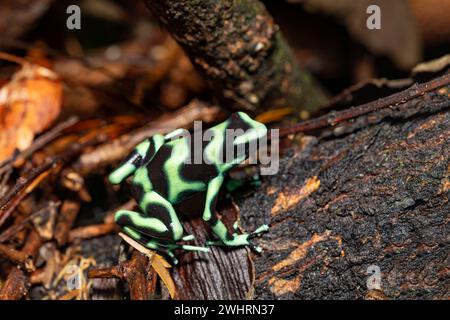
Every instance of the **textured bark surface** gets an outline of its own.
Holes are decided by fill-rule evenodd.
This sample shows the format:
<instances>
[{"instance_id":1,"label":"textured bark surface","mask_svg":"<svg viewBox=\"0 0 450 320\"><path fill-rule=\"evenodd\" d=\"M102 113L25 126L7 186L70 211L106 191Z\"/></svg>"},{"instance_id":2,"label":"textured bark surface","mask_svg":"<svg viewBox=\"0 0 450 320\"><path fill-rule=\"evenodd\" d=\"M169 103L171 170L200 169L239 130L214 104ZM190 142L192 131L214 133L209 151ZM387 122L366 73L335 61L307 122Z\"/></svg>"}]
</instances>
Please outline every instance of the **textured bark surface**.
<instances>
[{"instance_id":1,"label":"textured bark surface","mask_svg":"<svg viewBox=\"0 0 450 320\"><path fill-rule=\"evenodd\" d=\"M224 105L234 109L245 110L257 113L267 108L282 107L290 107L310 110L325 103L325 96L310 74L298 66L278 27L261 2L254 0L226 0L222 1L200 0L148 0L144 2L184 49L194 64L207 79L216 98Z\"/></svg>"},{"instance_id":2,"label":"textured bark surface","mask_svg":"<svg viewBox=\"0 0 450 320\"><path fill-rule=\"evenodd\" d=\"M301 150L282 159L279 173L265 179L261 190L250 197L238 202L244 227L250 229L262 223L270 223L272 229L258 241L264 249L263 255L253 257L256 271L255 299L343 299L379 298L386 299L441 299L448 298L448 256L447 227L450 191L450 89L448 85L418 97L360 118L352 124L368 122L373 123L352 133L320 139L313 137L303 137ZM381 290L368 290L366 282L369 276L368 269L379 267L381 273Z\"/></svg>"},{"instance_id":3,"label":"textured bark surface","mask_svg":"<svg viewBox=\"0 0 450 320\"><path fill-rule=\"evenodd\" d=\"M230 249L215 247L211 247L211 252L207 253L185 253L181 257L179 266L175 267L172 274L177 288L176 299L245 299L250 297L252 285L254 278L254 268L249 256L249 251L245 248L240 248ZM186 233L195 235L196 239L196 245L203 245L207 240L214 239L209 227L200 217L196 219L189 220L184 223ZM229 204L224 207L219 209L219 211L225 224L231 229L233 222L238 218L238 212L235 204ZM202 212L202 208L204 204L204 195L199 195L198 197L194 197L183 204L185 211L190 211L194 208L198 208L197 212Z\"/></svg>"}]
</instances>

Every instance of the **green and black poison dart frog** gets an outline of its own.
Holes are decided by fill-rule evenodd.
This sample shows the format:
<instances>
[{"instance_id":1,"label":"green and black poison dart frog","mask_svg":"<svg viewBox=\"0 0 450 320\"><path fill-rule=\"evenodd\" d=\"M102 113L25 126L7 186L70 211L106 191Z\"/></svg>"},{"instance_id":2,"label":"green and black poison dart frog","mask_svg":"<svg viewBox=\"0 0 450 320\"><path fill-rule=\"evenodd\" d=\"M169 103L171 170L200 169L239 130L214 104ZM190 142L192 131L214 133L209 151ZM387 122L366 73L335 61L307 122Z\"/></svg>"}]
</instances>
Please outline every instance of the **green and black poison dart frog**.
<instances>
[{"instance_id":1,"label":"green and black poison dart frog","mask_svg":"<svg viewBox=\"0 0 450 320\"><path fill-rule=\"evenodd\" d=\"M267 135L267 129L265 125L252 119L242 111L233 114L225 121L205 131L204 135L211 137L210 141L201 141L203 161L196 163L194 157L195 150L190 136L179 136L180 129L165 135L156 134L137 145L120 166L110 174L109 181L113 184L118 184L132 174L132 193L143 213L125 210L116 211L115 221L129 236L149 248L163 252L172 258L173 262L178 263L173 252L177 249L208 252L209 248L182 244L181 242L193 240L193 235L185 235L177 213L173 206L200 192L206 191L206 199L202 219L208 223L219 240L206 242L210 245L219 245L232 247L248 245L260 253L262 249L253 245L250 239L257 234L267 231L269 225L263 225L251 233L237 234L237 221L234 225L235 232L230 233L217 215L215 210L218 194L228 171L248 158L250 144ZM233 159L224 162L225 150L230 144L226 129L242 132L231 137L231 147L242 151L233 152Z\"/></svg>"}]
</instances>

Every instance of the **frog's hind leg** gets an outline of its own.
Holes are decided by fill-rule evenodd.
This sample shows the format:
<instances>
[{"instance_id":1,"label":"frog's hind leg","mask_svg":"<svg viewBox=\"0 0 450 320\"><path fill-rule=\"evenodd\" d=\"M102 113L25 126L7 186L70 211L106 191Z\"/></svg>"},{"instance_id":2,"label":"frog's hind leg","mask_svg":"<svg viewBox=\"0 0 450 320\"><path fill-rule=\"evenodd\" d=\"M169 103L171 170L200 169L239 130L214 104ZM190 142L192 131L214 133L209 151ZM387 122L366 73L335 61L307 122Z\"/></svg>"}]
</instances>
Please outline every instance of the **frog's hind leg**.
<instances>
[{"instance_id":1,"label":"frog's hind leg","mask_svg":"<svg viewBox=\"0 0 450 320\"><path fill-rule=\"evenodd\" d=\"M144 235L135 230L131 227L123 227L123 231L147 248L161 252L165 254L171 258L174 264L177 264L178 262L173 252L175 248L171 248L166 245L161 245L163 244L159 243L157 239L148 238Z\"/></svg>"},{"instance_id":2,"label":"frog's hind leg","mask_svg":"<svg viewBox=\"0 0 450 320\"><path fill-rule=\"evenodd\" d=\"M217 201L217 197L221 186L224 180L224 176L220 175L211 180L208 185L206 196L205 208L203 215L203 220L209 223L214 233L219 237L220 241L208 241L207 244L210 245L233 246L249 246L257 252L262 252L261 248L253 244L250 240L252 238L258 234L268 231L268 225L263 225L251 233L237 234L238 226L237 221L233 226L235 233L230 233L215 212L215 209Z\"/></svg>"},{"instance_id":3,"label":"frog's hind leg","mask_svg":"<svg viewBox=\"0 0 450 320\"><path fill-rule=\"evenodd\" d=\"M147 216L155 217L163 223L166 227L169 232L168 236L163 237L163 239L175 242L181 240L192 238L192 236L188 235L183 236L184 232L183 227L175 210L172 204L166 199L158 193L154 191L144 193L139 205L145 211ZM157 238L161 238L160 237L149 234Z\"/></svg>"},{"instance_id":4,"label":"frog's hind leg","mask_svg":"<svg viewBox=\"0 0 450 320\"><path fill-rule=\"evenodd\" d=\"M115 222L134 239L139 240L141 239L141 235L146 235L154 237L171 239L171 233L168 227L164 222L159 219L155 217L150 217L139 212L132 211L126 210L118 210L115 215Z\"/></svg>"},{"instance_id":5,"label":"frog's hind leg","mask_svg":"<svg viewBox=\"0 0 450 320\"><path fill-rule=\"evenodd\" d=\"M126 233L147 248L161 252L165 254L171 258L174 264L178 264L178 261L174 254L174 250L181 249L187 251L194 251L209 252L209 248L187 245L181 244L173 242L166 242L153 238L147 236L142 234L135 230L131 227L124 227L123 229L125 233Z\"/></svg>"},{"instance_id":6,"label":"frog's hind leg","mask_svg":"<svg viewBox=\"0 0 450 320\"><path fill-rule=\"evenodd\" d=\"M151 213L144 215L138 212L126 210L121 210L116 213L115 218L116 223L123 228L131 226L139 232L153 237L176 241L179 236L180 231L183 232L182 227L178 219L173 221L172 224L166 222L164 215L160 215L159 218L149 216ZM194 240L194 235L183 235L180 240L183 241L189 241ZM164 207L161 207L157 209L160 214ZM152 210L152 206L147 206L146 210ZM169 211L171 208L165 208ZM171 228L177 229L172 231ZM167 211L167 215L170 215Z\"/></svg>"},{"instance_id":7,"label":"frog's hind leg","mask_svg":"<svg viewBox=\"0 0 450 320\"><path fill-rule=\"evenodd\" d=\"M115 216L116 223L123 228L125 232L138 241L149 248L162 251L173 258L173 250L180 249L190 251L209 251L209 248L186 245L178 242L194 240L192 235L183 235L184 231L180 221L171 203L153 190L144 194L139 204L146 214L143 214L138 212L123 210L118 211ZM149 237L151 240L146 241Z\"/></svg>"}]
</instances>

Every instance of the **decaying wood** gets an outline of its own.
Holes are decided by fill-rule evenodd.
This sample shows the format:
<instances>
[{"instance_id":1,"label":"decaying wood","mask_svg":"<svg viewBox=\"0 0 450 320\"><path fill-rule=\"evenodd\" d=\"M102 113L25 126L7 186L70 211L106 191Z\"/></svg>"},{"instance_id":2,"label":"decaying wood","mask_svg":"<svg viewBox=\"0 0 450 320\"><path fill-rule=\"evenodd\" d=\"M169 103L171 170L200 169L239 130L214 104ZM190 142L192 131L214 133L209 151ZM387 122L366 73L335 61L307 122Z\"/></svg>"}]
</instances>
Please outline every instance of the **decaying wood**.
<instances>
[{"instance_id":1,"label":"decaying wood","mask_svg":"<svg viewBox=\"0 0 450 320\"><path fill-rule=\"evenodd\" d=\"M6 245L0 244L0 256L14 263L19 265L24 268L28 271L33 271L35 268L31 257L27 254L23 252L17 250L11 247Z\"/></svg>"},{"instance_id":2,"label":"decaying wood","mask_svg":"<svg viewBox=\"0 0 450 320\"><path fill-rule=\"evenodd\" d=\"M24 272L20 268L15 268L10 272L6 281L4 285L0 291L0 300L17 300L24 296L28 292L29 286L28 278Z\"/></svg>"},{"instance_id":3,"label":"decaying wood","mask_svg":"<svg viewBox=\"0 0 450 320\"><path fill-rule=\"evenodd\" d=\"M29 278L28 274L23 270L18 268L14 268L9 274L3 286L0 290L0 300L17 300L22 298L28 291L30 285ZM28 236L27 241L24 247L21 251L21 253L27 256L35 257L42 243L41 239L38 233L32 230Z\"/></svg>"},{"instance_id":4,"label":"decaying wood","mask_svg":"<svg viewBox=\"0 0 450 320\"><path fill-rule=\"evenodd\" d=\"M127 281L130 292L130 299L135 300L143 300L152 298L154 294L156 285L157 275L153 268L150 267L150 262L149 258L136 250L134 250L131 259L121 263L117 266L106 268L93 269L89 271L88 276L90 278L117 278Z\"/></svg>"},{"instance_id":5,"label":"decaying wood","mask_svg":"<svg viewBox=\"0 0 450 320\"><path fill-rule=\"evenodd\" d=\"M218 247L211 247L210 253L202 253L198 252L184 253L180 256L180 264L174 268L172 273L177 289L176 299L247 299L251 297L251 285L253 281L254 274L252 262L251 262L248 249L244 248L225 249ZM213 238L210 228L201 218L190 220L185 222L184 227L187 234L194 234L196 238L195 245L202 245L208 240ZM236 220L238 213L235 207L231 204L219 210L224 222L231 230L233 222ZM193 208L195 203L199 203L204 204L194 197L182 205L188 208Z\"/></svg>"},{"instance_id":6,"label":"decaying wood","mask_svg":"<svg viewBox=\"0 0 450 320\"><path fill-rule=\"evenodd\" d=\"M298 66L278 27L261 2L257 0L196 1L188 0L179 1L165 0L153 0L144 2L187 53L193 63L209 82L212 91L221 104L235 109L251 111L256 113L268 108L285 107L310 110L325 103L325 95L309 73Z\"/></svg>"},{"instance_id":7,"label":"decaying wood","mask_svg":"<svg viewBox=\"0 0 450 320\"><path fill-rule=\"evenodd\" d=\"M62 204L60 212L57 223L55 228L55 232L54 236L58 244L61 246L65 244L69 238L69 232L79 212L80 207L80 203L76 201L70 200L65 200Z\"/></svg>"},{"instance_id":8,"label":"decaying wood","mask_svg":"<svg viewBox=\"0 0 450 320\"><path fill-rule=\"evenodd\" d=\"M63 151L53 157L47 157L44 162L35 168L33 167L29 172L25 172L24 176L19 178L15 184L0 201L0 226L11 216L15 209L24 198L49 175L52 170L60 169L63 163L69 162L74 157L78 155L85 148L107 140L107 135L102 133L95 132L90 132L78 139L79 140L70 145ZM4 165L9 167L9 162Z\"/></svg>"},{"instance_id":9,"label":"decaying wood","mask_svg":"<svg viewBox=\"0 0 450 320\"><path fill-rule=\"evenodd\" d=\"M117 232L119 230L118 226L114 223L106 223L102 224L99 224L76 228L71 230L68 237L67 241L70 242L97 237L108 234L113 232Z\"/></svg>"},{"instance_id":10,"label":"decaying wood","mask_svg":"<svg viewBox=\"0 0 450 320\"><path fill-rule=\"evenodd\" d=\"M428 91L394 102L389 100L389 106L342 125L353 129L357 122L367 124L353 131L320 139L309 137L301 138L302 150L281 160L278 174L264 178L261 190L252 196L238 202L243 223L246 229L268 222L272 229L258 241L265 251L260 256L254 255L256 278L254 283L255 299L323 299L327 298L372 299L376 297L386 299L448 299L448 287L446 283L448 251L446 223L450 206L450 84L448 80ZM375 270L380 270L379 288L368 285L367 281L376 277Z\"/></svg>"}]
</instances>

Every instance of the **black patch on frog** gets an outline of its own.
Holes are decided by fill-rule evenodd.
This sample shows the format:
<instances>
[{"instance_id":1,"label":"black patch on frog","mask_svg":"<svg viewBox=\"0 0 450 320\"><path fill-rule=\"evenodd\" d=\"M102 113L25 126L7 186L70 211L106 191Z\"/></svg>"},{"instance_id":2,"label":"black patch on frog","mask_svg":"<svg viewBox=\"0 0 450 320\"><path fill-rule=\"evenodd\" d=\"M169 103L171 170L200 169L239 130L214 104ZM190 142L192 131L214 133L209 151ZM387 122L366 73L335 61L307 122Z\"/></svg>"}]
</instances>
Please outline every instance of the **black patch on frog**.
<instances>
[{"instance_id":1,"label":"black patch on frog","mask_svg":"<svg viewBox=\"0 0 450 320\"><path fill-rule=\"evenodd\" d=\"M131 193L134 199L139 203L140 203L145 193L143 186L140 184L132 183L131 186Z\"/></svg>"},{"instance_id":2,"label":"black patch on frog","mask_svg":"<svg viewBox=\"0 0 450 320\"><path fill-rule=\"evenodd\" d=\"M211 213L211 217L209 221L208 222L211 226L215 226L217 224L218 220L219 220L215 210L215 207Z\"/></svg>"},{"instance_id":3,"label":"black patch on frog","mask_svg":"<svg viewBox=\"0 0 450 320\"><path fill-rule=\"evenodd\" d=\"M209 207L209 209L211 213L210 223L213 224L215 224L216 223L218 219L217 217L216 208L218 196L219 193L217 193L210 202Z\"/></svg>"},{"instance_id":4,"label":"black patch on frog","mask_svg":"<svg viewBox=\"0 0 450 320\"><path fill-rule=\"evenodd\" d=\"M169 240L160 239L159 237L153 237L140 234L140 239L137 241L140 243L144 246L146 246L147 243L151 241L157 244L158 248L157 250L166 254L169 252L169 249L167 249L167 245L171 244L175 244L174 243L173 241Z\"/></svg>"},{"instance_id":5,"label":"black patch on frog","mask_svg":"<svg viewBox=\"0 0 450 320\"><path fill-rule=\"evenodd\" d=\"M119 168L127 163L131 163L133 165L137 168L141 165L142 161L142 156L135 150L133 150L122 162L119 166Z\"/></svg>"},{"instance_id":6,"label":"black patch on frog","mask_svg":"<svg viewBox=\"0 0 450 320\"><path fill-rule=\"evenodd\" d=\"M237 112L235 113L234 113L230 116L228 124L226 129L231 129L233 130L238 129L242 129L245 131L252 128L249 124L242 119Z\"/></svg>"},{"instance_id":7,"label":"black patch on frog","mask_svg":"<svg viewBox=\"0 0 450 320\"><path fill-rule=\"evenodd\" d=\"M123 215L119 217L119 219L115 222L122 228L127 227L132 229L136 231L138 233L142 234L159 239L164 239L169 241L173 241L173 233L169 225L168 227L168 231L161 233L155 232L146 228L137 226L138 225L133 224L131 218L126 215Z\"/></svg>"},{"instance_id":8,"label":"black patch on frog","mask_svg":"<svg viewBox=\"0 0 450 320\"><path fill-rule=\"evenodd\" d=\"M149 160L150 162L151 160L155 154L156 151L155 147L155 143L153 137L148 139L150 142L149 148L148 149L146 153L144 158L141 163L144 165L148 164Z\"/></svg>"},{"instance_id":9,"label":"black patch on frog","mask_svg":"<svg viewBox=\"0 0 450 320\"><path fill-rule=\"evenodd\" d=\"M115 221L117 225L119 225L122 229L125 227L127 227L136 231L139 235L139 239L135 239L137 240L141 240L141 237L140 232L139 232L133 227L132 221L128 216L122 215L120 218Z\"/></svg>"},{"instance_id":10,"label":"black patch on frog","mask_svg":"<svg viewBox=\"0 0 450 320\"><path fill-rule=\"evenodd\" d=\"M228 139L226 133L222 147L222 153L223 157L222 161L223 163L227 162L226 156L226 152L223 151L226 150L228 144L233 147L233 159L236 159L244 153L247 159L249 155L249 143L240 144L238 149L238 146ZM246 134L248 130L252 129L253 127L241 118L238 113L233 113L230 117L226 129L232 130L236 130L240 129L244 131L244 134ZM235 139L240 136L234 137ZM243 149L242 147L243 144Z\"/></svg>"},{"instance_id":11,"label":"black patch on frog","mask_svg":"<svg viewBox=\"0 0 450 320\"><path fill-rule=\"evenodd\" d=\"M166 199L168 198L169 192L168 178L163 170L165 161L172 156L172 147L165 144L160 148L151 161L147 164L148 174L154 190L159 194Z\"/></svg>"},{"instance_id":12,"label":"black patch on frog","mask_svg":"<svg viewBox=\"0 0 450 320\"><path fill-rule=\"evenodd\" d=\"M167 227L169 231L168 232L160 233L146 233L147 235L154 236L158 238L169 240L174 240L173 233L173 229L171 225L171 222L170 213L167 208L161 205L153 203L146 205L148 206L144 209L148 217L151 217L156 218L162 222Z\"/></svg>"},{"instance_id":13,"label":"black patch on frog","mask_svg":"<svg viewBox=\"0 0 450 320\"><path fill-rule=\"evenodd\" d=\"M213 178L217 176L218 172L214 164L208 164L204 162L203 154L206 147L211 141L202 141L201 158L201 164L195 164L194 162L195 152L199 152L199 150L195 150L195 143L190 143L190 149L189 153L190 163L185 164L181 167L180 174L185 181L190 182L200 181L206 184ZM187 138L187 143L189 141Z\"/></svg>"},{"instance_id":14,"label":"black patch on frog","mask_svg":"<svg viewBox=\"0 0 450 320\"><path fill-rule=\"evenodd\" d=\"M234 239L234 235L227 230L226 236L227 240L232 241Z\"/></svg>"}]
</instances>

